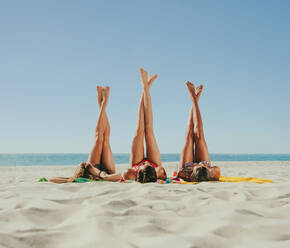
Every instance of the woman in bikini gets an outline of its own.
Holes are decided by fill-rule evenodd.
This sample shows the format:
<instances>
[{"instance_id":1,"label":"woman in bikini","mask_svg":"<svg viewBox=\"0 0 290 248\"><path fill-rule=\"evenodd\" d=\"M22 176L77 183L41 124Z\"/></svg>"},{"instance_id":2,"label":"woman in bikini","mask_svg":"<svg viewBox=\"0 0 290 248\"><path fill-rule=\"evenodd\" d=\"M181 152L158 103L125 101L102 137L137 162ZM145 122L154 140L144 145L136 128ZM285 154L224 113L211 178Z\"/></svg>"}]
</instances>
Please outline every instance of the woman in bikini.
<instances>
[{"instance_id":1,"label":"woman in bikini","mask_svg":"<svg viewBox=\"0 0 290 248\"><path fill-rule=\"evenodd\" d=\"M166 172L162 166L161 157L157 143L154 135L153 126L153 115L152 111L151 98L150 94L149 89L152 84L158 76L156 75L149 77L147 72L141 68L140 71L141 75L141 79L143 86L143 91L141 96L137 118L137 123L135 135L133 139L131 152L130 159L130 167L124 174L124 180L135 180L142 183L151 182L155 182L159 179L166 179ZM144 139L145 137L146 149L146 158L144 152Z\"/></svg>"},{"instance_id":2,"label":"woman in bikini","mask_svg":"<svg viewBox=\"0 0 290 248\"><path fill-rule=\"evenodd\" d=\"M110 133L110 127L106 112L106 108L108 101L110 91L110 87L103 88L99 86L97 86L98 103L100 108L100 112L98 120L96 125L95 132L95 139L93 147L89 155L87 162L81 162L76 169L74 175L71 177L58 177L50 179L51 182L58 183L67 183L74 182L77 178L82 177L94 180L119 181L121 178L121 174L115 174L115 166L113 157L109 141Z\"/></svg>"},{"instance_id":3,"label":"woman in bikini","mask_svg":"<svg viewBox=\"0 0 290 248\"><path fill-rule=\"evenodd\" d=\"M212 167L211 164L207 145L204 136L202 120L198 103L203 87L202 85L196 88L195 88L193 84L189 82L186 83L189 92L192 103L192 107L190 111L186 134L185 143L182 151L181 158L179 166L179 171L178 176L186 181L196 182L205 181L214 181L219 180L220 175L220 171L219 167L215 166Z\"/></svg>"}]
</instances>

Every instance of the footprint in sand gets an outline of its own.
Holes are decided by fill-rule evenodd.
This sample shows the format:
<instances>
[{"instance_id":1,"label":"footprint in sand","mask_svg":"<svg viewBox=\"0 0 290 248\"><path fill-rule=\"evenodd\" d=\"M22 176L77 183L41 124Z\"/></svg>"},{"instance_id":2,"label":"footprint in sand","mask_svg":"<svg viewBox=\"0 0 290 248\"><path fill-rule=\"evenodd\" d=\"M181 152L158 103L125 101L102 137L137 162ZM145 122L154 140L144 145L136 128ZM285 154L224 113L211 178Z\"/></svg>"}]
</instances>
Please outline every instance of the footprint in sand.
<instances>
[{"instance_id":1,"label":"footprint in sand","mask_svg":"<svg viewBox=\"0 0 290 248\"><path fill-rule=\"evenodd\" d=\"M104 205L104 207L107 207L111 209L118 210L126 209L132 207L136 206L137 204L136 202L132 200L127 199L125 200L114 200L109 202Z\"/></svg>"},{"instance_id":2,"label":"footprint in sand","mask_svg":"<svg viewBox=\"0 0 290 248\"><path fill-rule=\"evenodd\" d=\"M245 229L239 225L228 225L226 226L220 227L213 231L213 233L224 238L233 238L239 236Z\"/></svg>"},{"instance_id":3,"label":"footprint in sand","mask_svg":"<svg viewBox=\"0 0 290 248\"><path fill-rule=\"evenodd\" d=\"M141 227L135 228L134 232L139 234L143 236L159 236L161 234L171 234L172 232L168 230L164 227L159 226L151 224L145 224L145 225Z\"/></svg>"}]
</instances>

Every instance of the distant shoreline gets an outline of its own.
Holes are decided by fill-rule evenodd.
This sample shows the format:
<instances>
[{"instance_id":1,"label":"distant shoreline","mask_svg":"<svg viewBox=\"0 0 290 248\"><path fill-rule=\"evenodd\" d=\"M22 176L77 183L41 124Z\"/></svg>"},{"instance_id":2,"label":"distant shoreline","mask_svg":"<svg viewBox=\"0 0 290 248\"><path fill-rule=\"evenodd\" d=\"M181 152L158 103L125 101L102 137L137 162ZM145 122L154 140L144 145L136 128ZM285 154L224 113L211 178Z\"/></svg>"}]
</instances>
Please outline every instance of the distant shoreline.
<instances>
[{"instance_id":1,"label":"distant shoreline","mask_svg":"<svg viewBox=\"0 0 290 248\"><path fill-rule=\"evenodd\" d=\"M83 161L86 161L88 157L88 154L82 153L46 153L37 154L27 153L25 154L0 154L0 166L45 166L62 165L67 166L72 165L76 165ZM211 162L219 162L224 161L230 162L269 161L290 161L290 154L214 154L210 154ZM129 154L118 154L114 154L114 159L116 164L129 164ZM173 154L161 154L163 162L178 162L180 158L180 154Z\"/></svg>"}]
</instances>

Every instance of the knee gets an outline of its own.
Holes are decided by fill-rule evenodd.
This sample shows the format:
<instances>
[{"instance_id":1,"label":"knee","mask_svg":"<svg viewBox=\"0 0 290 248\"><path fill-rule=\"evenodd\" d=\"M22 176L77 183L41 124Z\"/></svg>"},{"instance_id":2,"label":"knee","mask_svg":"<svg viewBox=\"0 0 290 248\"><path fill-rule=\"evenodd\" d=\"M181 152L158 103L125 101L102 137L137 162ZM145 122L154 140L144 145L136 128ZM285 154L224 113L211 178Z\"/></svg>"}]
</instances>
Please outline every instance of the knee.
<instances>
[{"instance_id":1,"label":"knee","mask_svg":"<svg viewBox=\"0 0 290 248\"><path fill-rule=\"evenodd\" d=\"M103 143L104 137L104 133L102 132L96 132L95 137L95 142L96 144Z\"/></svg>"},{"instance_id":2,"label":"knee","mask_svg":"<svg viewBox=\"0 0 290 248\"><path fill-rule=\"evenodd\" d=\"M104 136L103 143L103 149L105 149L109 147L110 147L110 141L109 136Z\"/></svg>"},{"instance_id":3,"label":"knee","mask_svg":"<svg viewBox=\"0 0 290 248\"><path fill-rule=\"evenodd\" d=\"M138 128L137 130L136 128L135 137L138 136L143 136L144 134L144 128Z\"/></svg>"},{"instance_id":4,"label":"knee","mask_svg":"<svg viewBox=\"0 0 290 248\"><path fill-rule=\"evenodd\" d=\"M201 139L199 138L201 138L199 133L200 132L197 131L193 132L193 133L195 141L196 142L200 141Z\"/></svg>"},{"instance_id":5,"label":"knee","mask_svg":"<svg viewBox=\"0 0 290 248\"><path fill-rule=\"evenodd\" d=\"M192 140L192 139L194 135L193 130L187 130L186 136L186 140Z\"/></svg>"}]
</instances>

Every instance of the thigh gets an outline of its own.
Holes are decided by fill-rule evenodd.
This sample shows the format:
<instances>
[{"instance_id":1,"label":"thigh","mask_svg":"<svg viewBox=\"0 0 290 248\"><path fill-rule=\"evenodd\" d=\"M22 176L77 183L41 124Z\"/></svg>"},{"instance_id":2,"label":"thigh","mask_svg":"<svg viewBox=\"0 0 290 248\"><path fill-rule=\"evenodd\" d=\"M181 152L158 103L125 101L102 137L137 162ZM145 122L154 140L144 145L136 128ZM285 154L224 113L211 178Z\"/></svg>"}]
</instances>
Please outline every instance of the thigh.
<instances>
[{"instance_id":1,"label":"thigh","mask_svg":"<svg viewBox=\"0 0 290 248\"><path fill-rule=\"evenodd\" d=\"M179 169L183 168L187 163L195 161L194 160L194 147L193 138L189 138L187 137L181 154L180 159Z\"/></svg>"},{"instance_id":2,"label":"thigh","mask_svg":"<svg viewBox=\"0 0 290 248\"><path fill-rule=\"evenodd\" d=\"M100 170L106 171L109 174L114 174L116 172L114 160L112 152L110 145L108 141L105 141L103 145L103 148L101 160L101 165L102 165Z\"/></svg>"},{"instance_id":3,"label":"thigh","mask_svg":"<svg viewBox=\"0 0 290 248\"><path fill-rule=\"evenodd\" d=\"M135 135L135 137L133 139L131 151L130 158L130 166L132 167L133 165L138 163L144 159L144 134L138 134L140 135Z\"/></svg>"},{"instance_id":4,"label":"thigh","mask_svg":"<svg viewBox=\"0 0 290 248\"><path fill-rule=\"evenodd\" d=\"M195 143L195 161L197 162L206 161L210 163L210 158L207 146L207 144L201 140Z\"/></svg>"},{"instance_id":5,"label":"thigh","mask_svg":"<svg viewBox=\"0 0 290 248\"><path fill-rule=\"evenodd\" d=\"M159 148L157 144L157 142L153 133L149 134L145 134L146 146L146 155L147 159L154 163L155 164L159 166L161 166L162 162L160 153Z\"/></svg>"},{"instance_id":6,"label":"thigh","mask_svg":"<svg viewBox=\"0 0 290 248\"><path fill-rule=\"evenodd\" d=\"M101 160L102 151L103 147L103 137L98 137L95 141L91 151L88 158L88 162L91 164L100 164Z\"/></svg>"}]
</instances>

